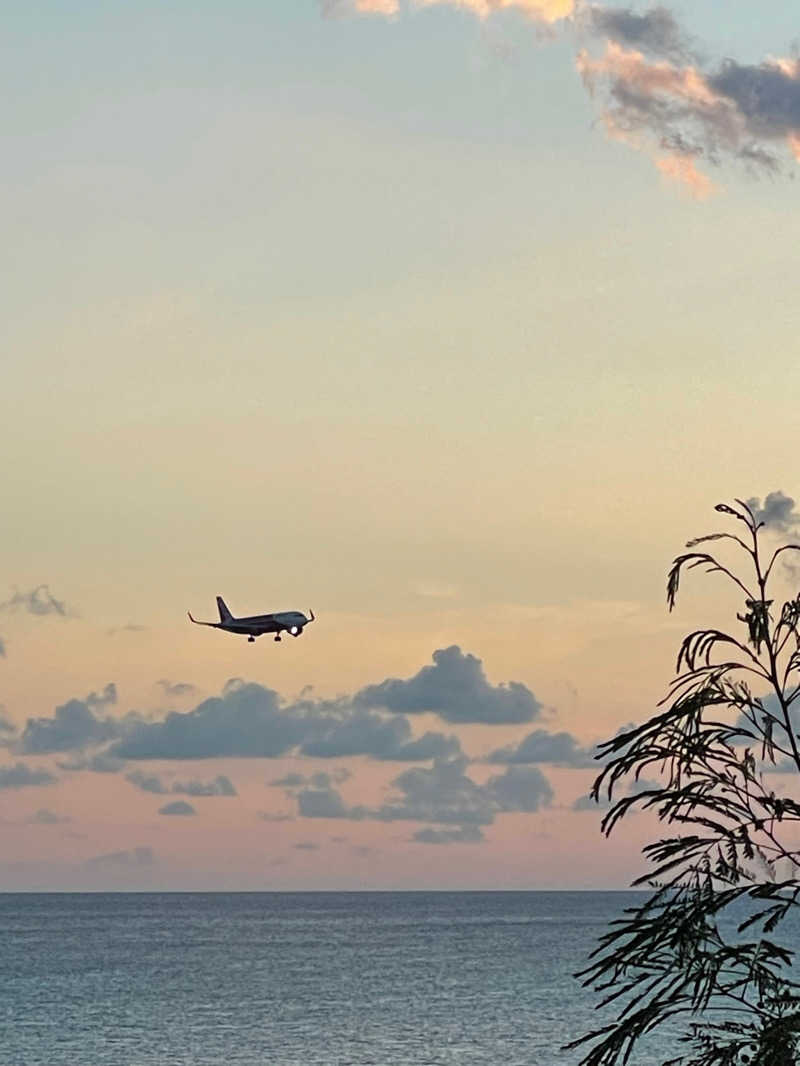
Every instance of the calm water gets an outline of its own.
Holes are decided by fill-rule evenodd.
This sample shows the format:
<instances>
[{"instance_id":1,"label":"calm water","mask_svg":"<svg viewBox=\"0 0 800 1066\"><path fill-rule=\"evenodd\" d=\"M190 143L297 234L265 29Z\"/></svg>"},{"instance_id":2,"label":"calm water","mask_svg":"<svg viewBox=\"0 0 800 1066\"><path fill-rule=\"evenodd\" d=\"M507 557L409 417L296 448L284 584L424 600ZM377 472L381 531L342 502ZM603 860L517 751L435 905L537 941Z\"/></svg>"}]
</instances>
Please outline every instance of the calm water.
<instances>
[{"instance_id":1,"label":"calm water","mask_svg":"<svg viewBox=\"0 0 800 1066\"><path fill-rule=\"evenodd\" d=\"M632 893L537 893L142 894L0 895L0 1063L4 1066L413 1066L551 1066L578 1062L560 1050L561 1043L597 1023L591 1000L571 977L607 923L636 898Z\"/></svg>"}]
</instances>

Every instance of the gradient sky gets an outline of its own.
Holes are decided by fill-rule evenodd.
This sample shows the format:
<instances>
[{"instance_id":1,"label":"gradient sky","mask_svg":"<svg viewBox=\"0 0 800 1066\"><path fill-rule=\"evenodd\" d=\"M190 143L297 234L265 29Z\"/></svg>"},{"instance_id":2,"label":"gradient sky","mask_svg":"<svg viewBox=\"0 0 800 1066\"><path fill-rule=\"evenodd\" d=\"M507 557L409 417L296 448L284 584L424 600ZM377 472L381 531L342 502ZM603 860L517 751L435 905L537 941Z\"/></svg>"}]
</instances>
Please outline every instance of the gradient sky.
<instances>
[{"instance_id":1,"label":"gradient sky","mask_svg":"<svg viewBox=\"0 0 800 1066\"><path fill-rule=\"evenodd\" d=\"M654 827L639 816L604 842L596 810L573 810L593 779L586 751L626 723L649 714L666 689L681 632L733 605L698 579L670 617L663 598L665 569L687 538L714 528L717 500L797 491L795 451L799 386L797 278L800 73L796 4L693 3L690 10L575 6L568 0L476 0L183 3L160 4L32 3L5 17L2 53L4 283L2 287L3 582L0 586L0 888L622 888L642 870L638 850ZM313 607L319 619L300 640L255 643L189 625L184 611L211 618L217 593L239 614Z\"/></svg>"}]
</instances>

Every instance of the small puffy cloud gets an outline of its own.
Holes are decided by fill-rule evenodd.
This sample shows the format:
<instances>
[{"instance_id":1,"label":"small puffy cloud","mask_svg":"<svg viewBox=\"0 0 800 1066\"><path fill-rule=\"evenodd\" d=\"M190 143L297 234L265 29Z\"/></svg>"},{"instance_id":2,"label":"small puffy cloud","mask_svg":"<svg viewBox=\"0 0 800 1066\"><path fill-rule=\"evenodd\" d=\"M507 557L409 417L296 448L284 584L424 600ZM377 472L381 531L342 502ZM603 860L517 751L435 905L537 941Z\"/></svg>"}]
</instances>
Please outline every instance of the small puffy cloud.
<instances>
[{"instance_id":1,"label":"small puffy cloud","mask_svg":"<svg viewBox=\"0 0 800 1066\"><path fill-rule=\"evenodd\" d=\"M547 780L537 767L510 766L502 775L491 777L487 785L487 790L496 800L501 810L508 812L534 812L552 803L553 791Z\"/></svg>"},{"instance_id":2,"label":"small puffy cloud","mask_svg":"<svg viewBox=\"0 0 800 1066\"><path fill-rule=\"evenodd\" d=\"M16 734L17 730L15 725L7 715L4 708L0 704L0 744L9 743L11 738Z\"/></svg>"},{"instance_id":3,"label":"small puffy cloud","mask_svg":"<svg viewBox=\"0 0 800 1066\"><path fill-rule=\"evenodd\" d=\"M0 789L15 789L53 784L57 779L54 775L43 769L36 770L21 762L18 762L14 765L0 766Z\"/></svg>"},{"instance_id":4,"label":"small puffy cloud","mask_svg":"<svg viewBox=\"0 0 800 1066\"><path fill-rule=\"evenodd\" d=\"M138 770L134 770L126 775L126 779L137 788L143 791L153 794L162 795L166 794L170 791L157 774L149 774Z\"/></svg>"},{"instance_id":5,"label":"small puffy cloud","mask_svg":"<svg viewBox=\"0 0 800 1066\"><path fill-rule=\"evenodd\" d=\"M84 866L88 869L103 869L149 867L155 863L155 856L152 847L143 846L128 850L123 850L97 855L85 861Z\"/></svg>"},{"instance_id":6,"label":"small puffy cloud","mask_svg":"<svg viewBox=\"0 0 800 1066\"><path fill-rule=\"evenodd\" d=\"M52 595L47 584L42 584L25 593L15 589L11 597L0 604L0 611L16 612L21 611L37 616L56 615L62 617L66 617L68 613L67 605Z\"/></svg>"},{"instance_id":7,"label":"small puffy cloud","mask_svg":"<svg viewBox=\"0 0 800 1066\"><path fill-rule=\"evenodd\" d=\"M587 768L595 764L590 752L578 744L574 736L566 732L551 733L545 730L539 729L528 734L517 746L507 746L494 751L486 758L489 763L512 764L521 764L544 763L561 767Z\"/></svg>"},{"instance_id":8,"label":"small puffy cloud","mask_svg":"<svg viewBox=\"0 0 800 1066\"><path fill-rule=\"evenodd\" d=\"M296 850L313 851L319 850L319 845L312 842L304 841L304 842L295 843L294 847Z\"/></svg>"},{"instance_id":9,"label":"small puffy cloud","mask_svg":"<svg viewBox=\"0 0 800 1066\"><path fill-rule=\"evenodd\" d=\"M280 778L267 782L270 787L282 787L291 788L300 787L307 783L307 777L298 773L291 772Z\"/></svg>"},{"instance_id":10,"label":"small puffy cloud","mask_svg":"<svg viewBox=\"0 0 800 1066\"><path fill-rule=\"evenodd\" d=\"M237 796L236 789L228 777L224 775L218 775L212 782L203 782L195 780L191 780L185 783L176 782L169 786L163 782L157 774L149 774L138 770L134 770L126 775L126 779L136 787L143 791L158 795L173 794L180 794L195 797L230 796Z\"/></svg>"},{"instance_id":11,"label":"small puffy cloud","mask_svg":"<svg viewBox=\"0 0 800 1066\"><path fill-rule=\"evenodd\" d=\"M162 689L165 695L170 698L179 698L191 695L196 692L196 688L193 684L185 682L175 682L165 679L161 679L157 683Z\"/></svg>"},{"instance_id":12,"label":"small puffy cloud","mask_svg":"<svg viewBox=\"0 0 800 1066\"><path fill-rule=\"evenodd\" d=\"M266 822L275 823L294 821L295 819L293 814L281 812L274 812L258 811L257 815L259 819Z\"/></svg>"},{"instance_id":13,"label":"small puffy cloud","mask_svg":"<svg viewBox=\"0 0 800 1066\"><path fill-rule=\"evenodd\" d=\"M7 656L6 649L6 645L4 639L0 636L0 658L6 658Z\"/></svg>"},{"instance_id":14,"label":"small puffy cloud","mask_svg":"<svg viewBox=\"0 0 800 1066\"><path fill-rule=\"evenodd\" d=\"M414 0L414 6L431 7L446 7L468 11L483 21L494 13L504 10L517 11L536 22L547 24L556 23L572 15L576 0ZM359 14L393 17L412 7L408 0L319 0L321 12L327 16Z\"/></svg>"},{"instance_id":15,"label":"small puffy cloud","mask_svg":"<svg viewBox=\"0 0 800 1066\"><path fill-rule=\"evenodd\" d=\"M237 792L233 784L226 775L218 775L212 782L203 782L195 780L191 780L185 783L174 783L171 790L172 794L183 794L195 797L228 796L236 796Z\"/></svg>"},{"instance_id":16,"label":"small puffy cloud","mask_svg":"<svg viewBox=\"0 0 800 1066\"><path fill-rule=\"evenodd\" d=\"M754 513L756 520L763 524L765 528L782 533L788 533L796 529L800 523L800 515L795 510L795 500L779 490L767 495L762 504L759 498L755 497L748 500L748 505Z\"/></svg>"},{"instance_id":17,"label":"small puffy cloud","mask_svg":"<svg viewBox=\"0 0 800 1066\"><path fill-rule=\"evenodd\" d=\"M86 771L98 773L118 773L126 766L125 761L106 755L102 751L89 756L75 756L66 761L58 762L59 768L70 771Z\"/></svg>"},{"instance_id":18,"label":"small puffy cloud","mask_svg":"<svg viewBox=\"0 0 800 1066\"><path fill-rule=\"evenodd\" d=\"M427 827L419 830L414 834L413 839L418 842L436 845L458 843L479 843L485 839L482 830L475 826L465 826L460 828L438 828Z\"/></svg>"},{"instance_id":19,"label":"small puffy cloud","mask_svg":"<svg viewBox=\"0 0 800 1066\"><path fill-rule=\"evenodd\" d=\"M125 729L125 721L117 718L100 716L97 712L116 703L117 696L116 687L112 683L107 685L101 693L91 693L83 700L73 699L55 709L54 718L29 718L17 745L22 754L41 754L77 750L106 742L120 736Z\"/></svg>"},{"instance_id":20,"label":"small puffy cloud","mask_svg":"<svg viewBox=\"0 0 800 1066\"><path fill-rule=\"evenodd\" d=\"M158 813L162 815L173 816L190 816L196 814L195 808L189 803L185 801L179 800L167 804L160 808Z\"/></svg>"},{"instance_id":21,"label":"small puffy cloud","mask_svg":"<svg viewBox=\"0 0 800 1066\"><path fill-rule=\"evenodd\" d=\"M388 679L378 684L365 687L355 697L355 705L367 708L380 708L407 714L431 712L452 723L516 724L530 722L541 713L542 707L532 692L523 683L511 682L494 686L487 681L481 660L470 654L464 654L457 645L433 653L433 665L424 667L409 680Z\"/></svg>"},{"instance_id":22,"label":"small puffy cloud","mask_svg":"<svg viewBox=\"0 0 800 1066\"><path fill-rule=\"evenodd\" d=\"M297 798L299 815L303 817L316 818L343 818L359 820L365 817L366 811L364 807L347 808L338 792L330 787L319 789L306 789L299 792Z\"/></svg>"},{"instance_id":23,"label":"small puffy cloud","mask_svg":"<svg viewBox=\"0 0 800 1066\"><path fill-rule=\"evenodd\" d=\"M45 808L40 808L27 820L29 824L50 825L63 824L72 821L68 816L61 816L50 810Z\"/></svg>"}]
</instances>

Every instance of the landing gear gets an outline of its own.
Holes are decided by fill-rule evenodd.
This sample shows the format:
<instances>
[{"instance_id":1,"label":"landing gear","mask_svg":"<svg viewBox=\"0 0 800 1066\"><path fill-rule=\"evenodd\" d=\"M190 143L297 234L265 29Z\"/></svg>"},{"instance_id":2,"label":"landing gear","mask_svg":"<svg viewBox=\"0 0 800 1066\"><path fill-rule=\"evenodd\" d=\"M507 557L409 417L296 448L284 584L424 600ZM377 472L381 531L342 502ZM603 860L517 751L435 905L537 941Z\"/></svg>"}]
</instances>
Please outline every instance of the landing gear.
<instances>
[{"instance_id":1,"label":"landing gear","mask_svg":"<svg viewBox=\"0 0 800 1066\"><path fill-rule=\"evenodd\" d=\"M248 642L255 642L255 637L251 635L249 636L248 637Z\"/></svg>"},{"instance_id":2,"label":"landing gear","mask_svg":"<svg viewBox=\"0 0 800 1066\"><path fill-rule=\"evenodd\" d=\"M281 640L281 636L278 634L276 634L274 638L275 643L276 642L280 642Z\"/></svg>"}]
</instances>

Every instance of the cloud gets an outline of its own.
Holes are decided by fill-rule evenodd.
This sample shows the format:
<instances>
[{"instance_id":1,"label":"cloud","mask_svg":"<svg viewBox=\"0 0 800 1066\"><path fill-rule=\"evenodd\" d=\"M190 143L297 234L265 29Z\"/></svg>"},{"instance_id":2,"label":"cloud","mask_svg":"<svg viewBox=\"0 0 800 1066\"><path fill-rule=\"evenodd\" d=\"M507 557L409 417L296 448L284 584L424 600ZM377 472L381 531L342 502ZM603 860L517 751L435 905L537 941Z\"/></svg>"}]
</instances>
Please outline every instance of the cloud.
<instances>
[{"instance_id":1,"label":"cloud","mask_svg":"<svg viewBox=\"0 0 800 1066\"><path fill-rule=\"evenodd\" d=\"M319 845L312 842L305 841L294 844L294 848L297 850L301 850L312 851L319 850Z\"/></svg>"},{"instance_id":2,"label":"cloud","mask_svg":"<svg viewBox=\"0 0 800 1066\"><path fill-rule=\"evenodd\" d=\"M297 796L299 816L314 818L336 818L354 820L375 820L384 822L413 821L449 826L486 826L492 824L498 813L515 811L532 812L550 804L553 796L552 789L543 774L536 767L510 767L502 774L493 777L482 787L466 775L467 759L462 756L454 759L437 759L431 768L415 767L403 772L391 783L397 794L375 809L362 806L348 807L338 792L332 788L301 791Z\"/></svg>"},{"instance_id":3,"label":"cloud","mask_svg":"<svg viewBox=\"0 0 800 1066\"><path fill-rule=\"evenodd\" d=\"M16 612L21 610L27 613L38 616L55 615L66 617L68 613L66 604L52 596L48 584L42 584L25 593L15 589L10 599L0 603L0 611Z\"/></svg>"},{"instance_id":4,"label":"cloud","mask_svg":"<svg viewBox=\"0 0 800 1066\"><path fill-rule=\"evenodd\" d=\"M430 844L475 843L483 841L484 837L482 830L474 826L466 826L456 829L438 829L427 827L416 832L413 837L414 841Z\"/></svg>"},{"instance_id":5,"label":"cloud","mask_svg":"<svg viewBox=\"0 0 800 1066\"><path fill-rule=\"evenodd\" d=\"M167 804L159 809L158 813L162 815L173 816L189 816L197 814L195 808L189 803L185 801L179 800Z\"/></svg>"},{"instance_id":6,"label":"cloud","mask_svg":"<svg viewBox=\"0 0 800 1066\"><path fill-rule=\"evenodd\" d=\"M226 684L222 696L206 700L189 712L170 712L162 722L140 723L112 747L111 752L121 758L136 759L196 759L218 757L276 757L284 755L306 739L314 726L307 713L290 708L282 709L276 692L256 684L237 681Z\"/></svg>"},{"instance_id":7,"label":"cloud","mask_svg":"<svg viewBox=\"0 0 800 1066\"><path fill-rule=\"evenodd\" d=\"M126 779L140 790L158 795L179 794L195 797L228 796L237 796L237 791L227 776L220 775L210 782L202 782L194 780L184 783L177 782L168 787L157 774L148 774L138 770L134 770L126 775Z\"/></svg>"},{"instance_id":8,"label":"cloud","mask_svg":"<svg viewBox=\"0 0 800 1066\"><path fill-rule=\"evenodd\" d=\"M58 768L69 771L87 771L99 773L118 773L126 766L125 761L109 756L104 753L100 752L89 756L76 756L66 761L57 762Z\"/></svg>"},{"instance_id":9,"label":"cloud","mask_svg":"<svg viewBox=\"0 0 800 1066\"><path fill-rule=\"evenodd\" d=\"M702 61L691 38L668 8L660 4L640 13L631 7L580 3L575 0L320 0L324 14L361 13L394 17L416 8L449 7L467 11L484 20L497 11L512 10L524 13L541 26L562 23L589 43L579 51L576 66L589 92L601 101L601 119L608 135L650 155L660 173L701 200L717 189L703 167L733 160L752 173L775 173L791 160L800 162L800 58L769 57L754 65L730 60Z\"/></svg>"},{"instance_id":10,"label":"cloud","mask_svg":"<svg viewBox=\"0 0 800 1066\"><path fill-rule=\"evenodd\" d=\"M800 523L800 515L795 510L795 500L779 490L770 493L766 496L762 505L760 499L756 497L751 498L746 502L755 515L757 521L763 523L764 527L781 533L789 533L796 529Z\"/></svg>"},{"instance_id":11,"label":"cloud","mask_svg":"<svg viewBox=\"0 0 800 1066\"><path fill-rule=\"evenodd\" d=\"M1 636L0 639L0 658L7 658L6 646L5 642Z\"/></svg>"},{"instance_id":12,"label":"cloud","mask_svg":"<svg viewBox=\"0 0 800 1066\"><path fill-rule=\"evenodd\" d=\"M345 708L317 721L316 735L300 746L301 753L309 757L324 758L364 755L382 760L403 761L422 761L437 757L455 754L460 751L460 743L456 737L429 731L414 741L410 725L404 717L387 717L366 710Z\"/></svg>"},{"instance_id":13,"label":"cloud","mask_svg":"<svg viewBox=\"0 0 800 1066\"><path fill-rule=\"evenodd\" d=\"M166 679L160 679L157 683L162 689L166 696L172 698L178 698L192 694L197 690L193 684L184 682L172 682Z\"/></svg>"},{"instance_id":14,"label":"cloud","mask_svg":"<svg viewBox=\"0 0 800 1066\"><path fill-rule=\"evenodd\" d=\"M298 773L287 773L284 777L270 781L268 785L272 787L286 787L290 788L299 787L307 783L307 777Z\"/></svg>"},{"instance_id":15,"label":"cloud","mask_svg":"<svg viewBox=\"0 0 800 1066\"><path fill-rule=\"evenodd\" d=\"M592 5L583 11L579 20L582 27L592 33L616 42L621 45L643 50L654 56L677 62L693 59L691 41L674 16L666 7L658 6L640 14L629 8Z\"/></svg>"},{"instance_id":16,"label":"cloud","mask_svg":"<svg viewBox=\"0 0 800 1066\"><path fill-rule=\"evenodd\" d=\"M382 760L419 761L456 754L460 751L458 738L431 731L414 740L409 722L402 716L379 714L343 700L323 701L304 699L284 706L275 692L256 683L228 682L221 696L209 699L187 712L170 711L162 721L148 722L138 719L119 729L109 753L122 759L192 759L222 757L280 757L296 749L308 757L327 758L362 755ZM502 686L492 691L483 680L489 694L478 692L485 704L493 698L506 718L519 712L516 708L526 697Z\"/></svg>"},{"instance_id":17,"label":"cloud","mask_svg":"<svg viewBox=\"0 0 800 1066\"><path fill-rule=\"evenodd\" d=\"M67 816L61 816L48 809L40 808L27 820L29 824L51 825L68 823L72 820Z\"/></svg>"},{"instance_id":18,"label":"cloud","mask_svg":"<svg viewBox=\"0 0 800 1066\"><path fill-rule=\"evenodd\" d=\"M15 789L26 787L52 784L56 782L57 778L46 770L34 770L22 762L18 762L14 765L0 766L0 789Z\"/></svg>"},{"instance_id":19,"label":"cloud","mask_svg":"<svg viewBox=\"0 0 800 1066\"><path fill-rule=\"evenodd\" d=\"M515 746L508 746L495 750L485 760L490 763L513 764L547 763L553 766L583 768L596 765L590 751L580 746L574 736L566 732L552 733L539 728L529 734Z\"/></svg>"},{"instance_id":20,"label":"cloud","mask_svg":"<svg viewBox=\"0 0 800 1066\"><path fill-rule=\"evenodd\" d=\"M464 654L457 645L433 652L433 666L425 666L409 680L387 679L379 684L368 686L357 693L354 701L357 706L373 708L381 707L394 712L411 713L434 712L450 723L516 724L530 722L540 714L542 707L533 694L524 684L517 682L492 686L485 677L481 660L470 654Z\"/></svg>"},{"instance_id":21,"label":"cloud","mask_svg":"<svg viewBox=\"0 0 800 1066\"><path fill-rule=\"evenodd\" d=\"M505 724L527 722L541 713L541 705L526 685L517 682L495 685L488 683L480 659L455 647L435 651L432 663L407 680L389 679L361 690L356 696L319 700L306 695L292 702L283 701L274 690L238 679L227 682L220 696L206 699L189 711L169 711L161 719L146 719L135 711L119 717L100 713L117 699L116 687L109 683L102 693L71 700L56 709L52 718L30 718L14 748L25 754L77 752L96 747L92 762L80 757L64 765L69 769L120 770L125 760L182 760L231 757L248 758L278 758L292 753L320 759L360 756L383 761L420 762L455 759L463 754L458 736L430 730L416 737L406 714L432 712L453 723ZM272 783L286 787L300 787L306 780L288 777Z\"/></svg>"},{"instance_id":22,"label":"cloud","mask_svg":"<svg viewBox=\"0 0 800 1066\"><path fill-rule=\"evenodd\" d=\"M279 786L291 789L309 785L315 788L329 788L335 783L341 783L347 780L352 776L350 771L343 767L341 767L329 772L320 771L308 776L294 772L288 774L281 778L267 783L271 786Z\"/></svg>"},{"instance_id":23,"label":"cloud","mask_svg":"<svg viewBox=\"0 0 800 1066\"><path fill-rule=\"evenodd\" d=\"M83 865L88 869L128 868L133 867L148 867L154 865L155 857L152 847L143 846L128 850L123 850L97 855L85 861Z\"/></svg>"},{"instance_id":24,"label":"cloud","mask_svg":"<svg viewBox=\"0 0 800 1066\"><path fill-rule=\"evenodd\" d=\"M126 727L126 721L110 717L100 717L96 713L117 702L116 688L112 682L106 686L102 693L91 693L83 700L73 699L58 707L53 718L29 718L17 746L21 752L27 754L39 754L82 749L90 745L98 745L120 736Z\"/></svg>"},{"instance_id":25,"label":"cloud","mask_svg":"<svg viewBox=\"0 0 800 1066\"><path fill-rule=\"evenodd\" d=\"M0 704L0 745L10 743L11 738L16 734L17 730L16 726L7 715L4 708Z\"/></svg>"},{"instance_id":26,"label":"cloud","mask_svg":"<svg viewBox=\"0 0 800 1066\"><path fill-rule=\"evenodd\" d=\"M277 823L294 821L295 819L294 815L287 813L278 812L278 813L259 811L257 814L258 818L266 822Z\"/></svg>"},{"instance_id":27,"label":"cloud","mask_svg":"<svg viewBox=\"0 0 800 1066\"><path fill-rule=\"evenodd\" d=\"M173 794L183 794L195 797L225 796L227 797L236 796L237 792L233 784L226 775L218 775L212 782L202 782L195 780L191 780L185 783L175 783L171 790Z\"/></svg>"},{"instance_id":28,"label":"cloud","mask_svg":"<svg viewBox=\"0 0 800 1066\"><path fill-rule=\"evenodd\" d=\"M713 189L710 179L696 168L699 160L716 166L726 159L737 161L751 171L772 173L782 168L781 157L800 160L800 61L793 59L768 59L758 65L743 65L729 59L709 70L696 62L683 62L671 48L671 56L665 59L666 22L660 39L644 33L634 48L629 36L609 34L603 55L595 56L586 48L579 53L576 66L589 92L604 101L603 121L608 134L652 155L661 172L684 183L696 196L703 197ZM597 15L593 21L603 23L603 15Z\"/></svg>"},{"instance_id":29,"label":"cloud","mask_svg":"<svg viewBox=\"0 0 800 1066\"><path fill-rule=\"evenodd\" d=\"M501 810L508 812L534 812L551 804L553 797L553 792L547 780L538 768L532 767L511 766L501 775L490 778L486 790L493 795Z\"/></svg>"},{"instance_id":30,"label":"cloud","mask_svg":"<svg viewBox=\"0 0 800 1066\"><path fill-rule=\"evenodd\" d=\"M320 7L323 14L327 16L350 14L369 14L393 17L410 7L449 7L469 11L481 19L485 19L495 12L503 10L516 10L539 22L554 23L569 17L574 11L574 0L417 0L411 5L403 0L320 0Z\"/></svg>"},{"instance_id":31,"label":"cloud","mask_svg":"<svg viewBox=\"0 0 800 1066\"><path fill-rule=\"evenodd\" d=\"M347 808L338 792L330 787L326 789L306 789L297 794L298 812L301 817L318 818L343 818L360 820L366 817L366 807Z\"/></svg>"},{"instance_id":32,"label":"cloud","mask_svg":"<svg viewBox=\"0 0 800 1066\"><path fill-rule=\"evenodd\" d=\"M167 794L169 790L158 775L154 774L148 774L138 770L134 770L126 775L126 779L137 788L143 791L153 794L162 795Z\"/></svg>"}]
</instances>

